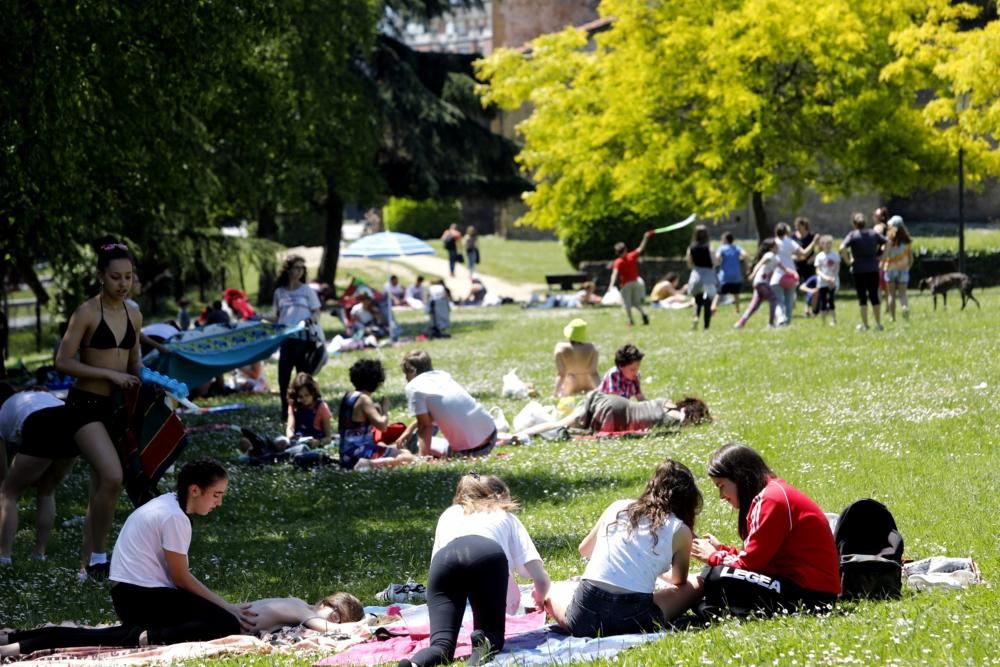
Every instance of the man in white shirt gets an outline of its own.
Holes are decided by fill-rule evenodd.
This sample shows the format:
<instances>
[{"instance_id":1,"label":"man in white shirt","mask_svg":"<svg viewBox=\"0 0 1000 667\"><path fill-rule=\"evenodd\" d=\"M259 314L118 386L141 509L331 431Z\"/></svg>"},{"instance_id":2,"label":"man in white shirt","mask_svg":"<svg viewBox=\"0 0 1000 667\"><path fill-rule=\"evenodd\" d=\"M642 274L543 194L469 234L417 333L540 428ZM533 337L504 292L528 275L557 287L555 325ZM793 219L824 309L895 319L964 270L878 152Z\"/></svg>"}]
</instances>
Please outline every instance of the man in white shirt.
<instances>
[{"instance_id":1,"label":"man in white shirt","mask_svg":"<svg viewBox=\"0 0 1000 667\"><path fill-rule=\"evenodd\" d=\"M402 367L407 380L405 389L409 413L417 419L407 430L403 437L407 437L415 428L418 436L419 454L423 456L432 455L431 438L435 423L449 444L448 455L484 456L492 450L496 443L496 428L492 418L482 406L446 372L434 370L428 353L422 350L413 350L404 357Z\"/></svg>"}]
</instances>

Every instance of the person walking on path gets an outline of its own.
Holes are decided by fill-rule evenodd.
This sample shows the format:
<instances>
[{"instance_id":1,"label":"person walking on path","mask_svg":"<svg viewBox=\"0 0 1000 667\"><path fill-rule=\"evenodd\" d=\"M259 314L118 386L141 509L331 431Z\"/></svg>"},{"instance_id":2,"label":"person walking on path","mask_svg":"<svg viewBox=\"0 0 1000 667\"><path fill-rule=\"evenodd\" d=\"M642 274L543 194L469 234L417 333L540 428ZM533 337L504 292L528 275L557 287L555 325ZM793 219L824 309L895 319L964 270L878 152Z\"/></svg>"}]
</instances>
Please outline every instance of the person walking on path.
<instances>
[{"instance_id":1,"label":"person walking on path","mask_svg":"<svg viewBox=\"0 0 1000 667\"><path fill-rule=\"evenodd\" d=\"M460 255L458 251L458 242L462 239L462 235L456 223L452 223L442 234L441 240L445 249L448 254L449 272L451 278L455 278L455 266L459 261Z\"/></svg>"},{"instance_id":2,"label":"person walking on path","mask_svg":"<svg viewBox=\"0 0 1000 667\"><path fill-rule=\"evenodd\" d=\"M632 309L636 308L641 316L644 325L649 325L648 315L642 310L642 305L645 295L645 286L639 275L638 261L646 246L649 238L653 235L653 231L649 229L644 235L638 247L632 251L628 251L626 245L622 242L616 243L614 247L616 258L613 263L609 286L614 286L617 278L619 282L623 303L628 319L629 327L634 325Z\"/></svg>"}]
</instances>

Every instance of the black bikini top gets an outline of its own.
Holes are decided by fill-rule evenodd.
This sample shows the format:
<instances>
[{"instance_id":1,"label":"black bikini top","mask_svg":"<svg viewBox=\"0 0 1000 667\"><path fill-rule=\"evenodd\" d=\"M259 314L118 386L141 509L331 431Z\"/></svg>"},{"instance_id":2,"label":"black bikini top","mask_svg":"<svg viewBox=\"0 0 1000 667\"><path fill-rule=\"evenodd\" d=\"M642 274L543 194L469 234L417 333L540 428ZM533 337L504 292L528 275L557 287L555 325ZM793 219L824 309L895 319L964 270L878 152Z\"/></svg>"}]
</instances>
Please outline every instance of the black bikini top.
<instances>
[{"instance_id":1,"label":"black bikini top","mask_svg":"<svg viewBox=\"0 0 1000 667\"><path fill-rule=\"evenodd\" d=\"M103 300L99 299L101 306L101 320L94 332L87 347L94 349L130 349L134 347L136 340L136 336L134 328L128 315L127 306L125 306L126 318L127 323L125 333L121 341L117 343L113 332L104 319Z\"/></svg>"}]
</instances>

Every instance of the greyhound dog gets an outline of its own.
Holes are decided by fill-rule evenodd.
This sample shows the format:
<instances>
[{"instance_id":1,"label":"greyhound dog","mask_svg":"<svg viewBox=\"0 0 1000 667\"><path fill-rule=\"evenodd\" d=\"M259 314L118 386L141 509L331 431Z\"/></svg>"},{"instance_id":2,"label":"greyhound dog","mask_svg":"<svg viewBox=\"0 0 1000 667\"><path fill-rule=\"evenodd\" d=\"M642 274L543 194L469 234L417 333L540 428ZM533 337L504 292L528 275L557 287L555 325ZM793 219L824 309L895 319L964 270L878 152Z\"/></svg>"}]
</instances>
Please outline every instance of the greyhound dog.
<instances>
[{"instance_id":1,"label":"greyhound dog","mask_svg":"<svg viewBox=\"0 0 1000 667\"><path fill-rule=\"evenodd\" d=\"M963 273L955 272L930 277L922 279L919 284L921 294L925 288L929 288L934 300L934 307L936 311L937 301L937 295L941 293L945 309L947 306L947 292L954 288L958 288L962 299L962 310L966 307L968 299L975 302L978 308L982 308L971 292L973 287L970 277Z\"/></svg>"}]
</instances>

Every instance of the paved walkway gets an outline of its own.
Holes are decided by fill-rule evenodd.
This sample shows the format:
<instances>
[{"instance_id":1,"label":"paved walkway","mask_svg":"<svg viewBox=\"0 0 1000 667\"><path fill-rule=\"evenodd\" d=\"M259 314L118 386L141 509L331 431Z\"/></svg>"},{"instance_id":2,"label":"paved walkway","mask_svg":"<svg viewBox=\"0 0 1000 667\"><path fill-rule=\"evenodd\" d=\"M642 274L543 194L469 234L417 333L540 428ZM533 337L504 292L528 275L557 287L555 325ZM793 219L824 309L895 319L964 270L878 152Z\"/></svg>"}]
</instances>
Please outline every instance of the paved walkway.
<instances>
[{"instance_id":1,"label":"paved walkway","mask_svg":"<svg viewBox=\"0 0 1000 667\"><path fill-rule=\"evenodd\" d=\"M386 281L390 273L396 274L405 285L411 284L417 275L422 275L428 280L444 278L455 299L463 297L469 292L471 285L468 272L463 265L456 266L456 278L449 278L447 259L434 256L413 256L393 259L391 261L350 258L341 257L338 264L338 274L347 275L354 271L364 270L369 275L384 272ZM511 298L519 302L527 302L533 292L545 293L547 289L545 284L515 283L499 278L477 272L477 275L487 288L489 293ZM318 267L322 256L323 247L299 247L289 248L288 252L302 255L311 269ZM381 283L374 287L381 289Z\"/></svg>"}]
</instances>

